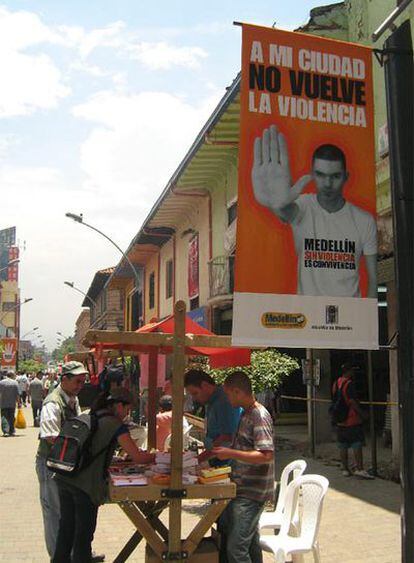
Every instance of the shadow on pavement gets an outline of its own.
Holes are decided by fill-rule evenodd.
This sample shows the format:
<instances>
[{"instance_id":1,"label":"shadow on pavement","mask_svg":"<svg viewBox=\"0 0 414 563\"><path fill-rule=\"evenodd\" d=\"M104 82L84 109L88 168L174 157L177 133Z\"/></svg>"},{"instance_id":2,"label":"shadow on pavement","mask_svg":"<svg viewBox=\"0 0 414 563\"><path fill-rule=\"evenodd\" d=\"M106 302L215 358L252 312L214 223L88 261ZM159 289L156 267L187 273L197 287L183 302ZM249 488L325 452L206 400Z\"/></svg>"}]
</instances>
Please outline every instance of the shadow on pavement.
<instances>
[{"instance_id":1,"label":"shadow on pavement","mask_svg":"<svg viewBox=\"0 0 414 563\"><path fill-rule=\"evenodd\" d=\"M306 473L313 473L322 475L329 479L330 487L340 492L395 513L400 513L400 486L393 482L378 478L374 480L365 480L354 477L343 477L339 467L328 462L312 459L302 455L300 451L280 451L276 449L276 477L279 481L281 471L287 464L296 459L305 459L308 464Z\"/></svg>"}]
</instances>

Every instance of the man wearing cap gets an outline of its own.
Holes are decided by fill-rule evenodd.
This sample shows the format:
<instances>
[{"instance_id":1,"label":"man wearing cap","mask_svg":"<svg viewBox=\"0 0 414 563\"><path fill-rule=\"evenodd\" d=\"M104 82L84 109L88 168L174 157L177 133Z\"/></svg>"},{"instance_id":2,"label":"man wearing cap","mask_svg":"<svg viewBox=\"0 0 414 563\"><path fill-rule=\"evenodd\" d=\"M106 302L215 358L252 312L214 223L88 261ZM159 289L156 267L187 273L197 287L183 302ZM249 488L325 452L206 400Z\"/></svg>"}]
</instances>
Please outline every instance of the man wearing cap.
<instances>
[{"instance_id":1,"label":"man wearing cap","mask_svg":"<svg viewBox=\"0 0 414 563\"><path fill-rule=\"evenodd\" d=\"M87 372L82 363L73 361L63 364L61 383L44 399L40 417L40 424L39 445L36 458L36 470L40 487L40 499L43 516L46 545L50 558L54 557L60 516L60 508L58 491L53 473L46 467L46 460L53 442L60 432L63 424L66 419L79 415L81 412L77 396L84 385Z\"/></svg>"}]
</instances>

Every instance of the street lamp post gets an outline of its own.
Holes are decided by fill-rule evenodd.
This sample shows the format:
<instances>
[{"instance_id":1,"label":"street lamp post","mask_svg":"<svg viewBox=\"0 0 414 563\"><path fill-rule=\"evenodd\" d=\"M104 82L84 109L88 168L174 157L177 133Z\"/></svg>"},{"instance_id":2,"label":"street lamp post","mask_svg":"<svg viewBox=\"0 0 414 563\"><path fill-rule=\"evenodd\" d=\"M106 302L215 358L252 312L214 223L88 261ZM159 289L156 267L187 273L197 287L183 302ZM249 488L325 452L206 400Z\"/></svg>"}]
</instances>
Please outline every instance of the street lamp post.
<instances>
[{"instance_id":1,"label":"street lamp post","mask_svg":"<svg viewBox=\"0 0 414 563\"><path fill-rule=\"evenodd\" d=\"M35 327L29 331L22 336L21 339L22 340L27 336L32 333L36 331L40 327Z\"/></svg>"},{"instance_id":2,"label":"street lamp post","mask_svg":"<svg viewBox=\"0 0 414 563\"><path fill-rule=\"evenodd\" d=\"M94 300L88 295L80 289L74 285L74 282L64 281L64 284L85 296L85 298L89 300L95 308L97 308L97 304L95 300Z\"/></svg>"},{"instance_id":3,"label":"street lamp post","mask_svg":"<svg viewBox=\"0 0 414 563\"><path fill-rule=\"evenodd\" d=\"M23 302L19 302L9 310L5 312L1 318L0 319L0 324L6 316L10 313L15 311L15 310L20 308L23 305L33 300L33 298L26 298Z\"/></svg>"},{"instance_id":4,"label":"street lamp post","mask_svg":"<svg viewBox=\"0 0 414 563\"><path fill-rule=\"evenodd\" d=\"M133 274L135 281L135 290L137 291L139 287L139 282L140 282L138 273L135 267L130 260L125 252L107 235L95 227L83 221L83 214L78 215L73 213L67 212L65 216L91 229L99 234L109 241L121 254L125 260L129 265Z\"/></svg>"}]
</instances>

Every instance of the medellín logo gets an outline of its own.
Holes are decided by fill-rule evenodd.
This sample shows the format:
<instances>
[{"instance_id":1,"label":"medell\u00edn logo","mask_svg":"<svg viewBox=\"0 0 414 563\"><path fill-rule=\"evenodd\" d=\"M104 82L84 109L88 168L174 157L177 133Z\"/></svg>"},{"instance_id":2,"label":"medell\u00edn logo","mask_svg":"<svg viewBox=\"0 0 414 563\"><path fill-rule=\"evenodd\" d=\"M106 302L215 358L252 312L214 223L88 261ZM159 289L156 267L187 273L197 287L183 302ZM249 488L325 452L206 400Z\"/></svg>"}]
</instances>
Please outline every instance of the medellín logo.
<instances>
[{"instance_id":1,"label":"medell\u00edn logo","mask_svg":"<svg viewBox=\"0 0 414 563\"><path fill-rule=\"evenodd\" d=\"M305 327L307 322L305 315L298 313L270 312L267 312L262 315L261 320L262 325L267 328L294 329L301 329Z\"/></svg>"}]
</instances>

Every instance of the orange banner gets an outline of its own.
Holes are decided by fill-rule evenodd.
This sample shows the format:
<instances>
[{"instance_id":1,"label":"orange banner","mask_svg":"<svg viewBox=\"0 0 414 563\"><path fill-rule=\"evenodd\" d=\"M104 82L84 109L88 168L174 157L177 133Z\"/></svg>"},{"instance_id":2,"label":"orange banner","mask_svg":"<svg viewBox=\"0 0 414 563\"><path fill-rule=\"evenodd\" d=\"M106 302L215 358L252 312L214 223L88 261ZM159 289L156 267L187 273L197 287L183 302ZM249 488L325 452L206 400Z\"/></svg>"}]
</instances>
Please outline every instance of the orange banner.
<instances>
[{"instance_id":1,"label":"orange banner","mask_svg":"<svg viewBox=\"0 0 414 563\"><path fill-rule=\"evenodd\" d=\"M243 31L239 168L239 192L233 337L234 344L356 348L376 348L378 344L376 257L377 251L372 59L371 49L361 46L298 33L245 25Z\"/></svg>"}]
</instances>

